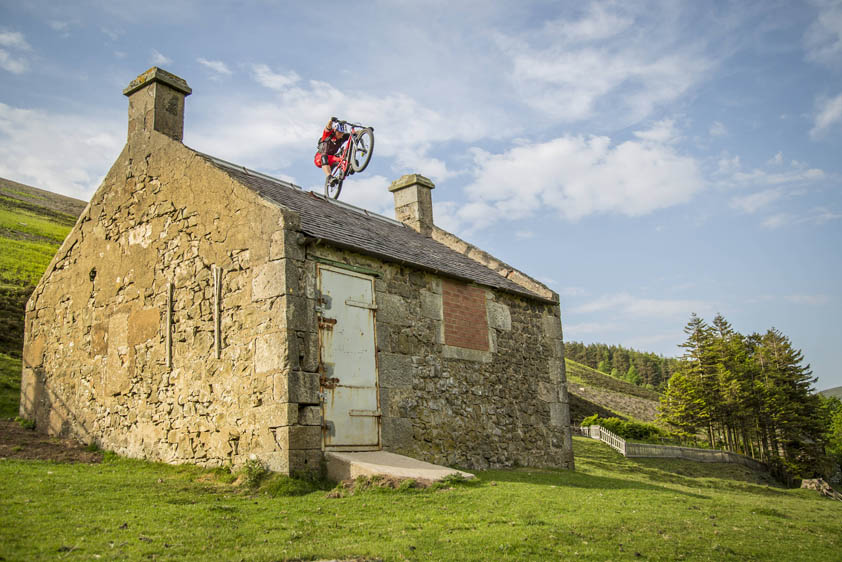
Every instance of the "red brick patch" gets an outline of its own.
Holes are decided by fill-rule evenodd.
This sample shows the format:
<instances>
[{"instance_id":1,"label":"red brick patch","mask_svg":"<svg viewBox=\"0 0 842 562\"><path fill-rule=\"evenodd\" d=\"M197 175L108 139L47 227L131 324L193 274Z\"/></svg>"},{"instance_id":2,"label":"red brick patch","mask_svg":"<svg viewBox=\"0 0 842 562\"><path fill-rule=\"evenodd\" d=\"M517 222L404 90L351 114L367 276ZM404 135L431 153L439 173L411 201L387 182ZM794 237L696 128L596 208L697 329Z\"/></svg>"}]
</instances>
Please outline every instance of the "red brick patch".
<instances>
[{"instance_id":1,"label":"red brick patch","mask_svg":"<svg viewBox=\"0 0 842 562\"><path fill-rule=\"evenodd\" d=\"M488 330L486 314L485 291L480 288L457 282L443 279L442 286L445 344L453 346L485 351L489 350L488 337Z\"/></svg>"}]
</instances>

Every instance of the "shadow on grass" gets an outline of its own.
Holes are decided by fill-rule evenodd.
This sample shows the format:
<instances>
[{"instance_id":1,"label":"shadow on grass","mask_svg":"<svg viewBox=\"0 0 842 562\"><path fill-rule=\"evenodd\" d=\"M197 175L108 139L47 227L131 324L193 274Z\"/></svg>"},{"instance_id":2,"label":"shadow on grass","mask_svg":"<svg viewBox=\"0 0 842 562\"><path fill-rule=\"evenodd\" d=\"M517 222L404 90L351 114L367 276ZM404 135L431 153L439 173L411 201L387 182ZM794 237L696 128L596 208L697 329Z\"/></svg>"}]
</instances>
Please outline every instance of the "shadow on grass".
<instances>
[{"instance_id":1,"label":"shadow on grass","mask_svg":"<svg viewBox=\"0 0 842 562\"><path fill-rule=\"evenodd\" d=\"M701 494L669 488L637 480L596 475L573 471L561 470L520 468L522 469L494 470L478 473L477 477L484 483L492 481L563 487L572 487L586 489L613 490L641 490L668 493L672 495L678 494L699 499L709 499L709 497Z\"/></svg>"},{"instance_id":2,"label":"shadow on grass","mask_svg":"<svg viewBox=\"0 0 842 562\"><path fill-rule=\"evenodd\" d=\"M642 458L628 459L601 442L578 437L574 442L574 450L577 460L577 466L581 466L583 470L594 470L625 474L637 479L643 479L656 483L677 485L692 488L704 488L724 490L738 490L761 495L778 495L786 493L770 475L752 470L737 464L723 463L704 463L678 459Z\"/></svg>"}]
</instances>

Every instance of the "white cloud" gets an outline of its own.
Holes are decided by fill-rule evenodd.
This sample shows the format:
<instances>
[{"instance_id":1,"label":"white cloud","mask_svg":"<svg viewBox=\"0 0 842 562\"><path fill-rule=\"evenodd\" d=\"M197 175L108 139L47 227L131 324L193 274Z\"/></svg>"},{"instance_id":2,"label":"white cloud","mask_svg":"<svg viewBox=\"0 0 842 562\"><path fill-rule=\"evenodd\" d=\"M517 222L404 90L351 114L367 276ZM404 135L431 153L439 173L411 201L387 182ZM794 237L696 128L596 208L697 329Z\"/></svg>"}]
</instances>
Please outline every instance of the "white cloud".
<instances>
[{"instance_id":1,"label":"white cloud","mask_svg":"<svg viewBox=\"0 0 842 562\"><path fill-rule=\"evenodd\" d=\"M728 158L727 156L722 158L718 161L718 167L717 174L731 174L737 171L741 168L741 160L739 156L735 156L732 158Z\"/></svg>"},{"instance_id":2,"label":"white cloud","mask_svg":"<svg viewBox=\"0 0 842 562\"><path fill-rule=\"evenodd\" d=\"M580 287L565 287L558 290L559 295L563 297L573 297L586 295L588 291L584 288Z\"/></svg>"},{"instance_id":3,"label":"white cloud","mask_svg":"<svg viewBox=\"0 0 842 562\"><path fill-rule=\"evenodd\" d=\"M842 219L842 213L835 212L823 207L816 207L805 213L800 215L792 213L781 213L773 214L763 221L762 225L767 228L774 229L789 225L810 224L819 226L828 222Z\"/></svg>"},{"instance_id":4,"label":"white cloud","mask_svg":"<svg viewBox=\"0 0 842 562\"><path fill-rule=\"evenodd\" d=\"M676 143L679 139L678 133L675 126L674 120L670 119L664 119L653 124L653 126L649 129L633 132L634 136L642 140L654 143L667 145Z\"/></svg>"},{"instance_id":5,"label":"white cloud","mask_svg":"<svg viewBox=\"0 0 842 562\"><path fill-rule=\"evenodd\" d=\"M657 107L676 100L702 79L713 63L704 55L698 54L694 46L675 37L669 21L662 21L650 26L642 24L642 14L634 14L624 5L612 5L609 12L601 5L592 3L585 15L577 21L558 20L549 22L541 32L520 36L497 36L497 44L510 62L510 83L525 103L550 118L571 122L603 116L609 112L630 123L646 118ZM656 21L663 14L655 14Z\"/></svg>"},{"instance_id":6,"label":"white cloud","mask_svg":"<svg viewBox=\"0 0 842 562\"><path fill-rule=\"evenodd\" d=\"M167 65L172 64L173 60L166 56L161 53L155 49L152 49L151 63L154 65Z\"/></svg>"},{"instance_id":7,"label":"white cloud","mask_svg":"<svg viewBox=\"0 0 842 562\"><path fill-rule=\"evenodd\" d=\"M300 78L296 72L292 71L285 74L272 71L266 64L256 64L252 66L255 79L258 83L267 88L275 90L282 91L299 82Z\"/></svg>"},{"instance_id":8,"label":"white cloud","mask_svg":"<svg viewBox=\"0 0 842 562\"><path fill-rule=\"evenodd\" d=\"M792 222L793 222L793 216L787 213L778 213L768 217L764 220L762 224L764 227L772 229L779 228Z\"/></svg>"},{"instance_id":9,"label":"white cloud","mask_svg":"<svg viewBox=\"0 0 842 562\"><path fill-rule=\"evenodd\" d=\"M784 190L779 188L760 191L746 196L734 197L731 201L731 206L744 212L750 214L754 213L758 210L780 199L784 194Z\"/></svg>"},{"instance_id":10,"label":"white cloud","mask_svg":"<svg viewBox=\"0 0 842 562\"><path fill-rule=\"evenodd\" d=\"M61 37L66 38L70 36L70 31L71 27L77 23L76 21L66 20L50 20L49 23L50 28L59 33Z\"/></svg>"},{"instance_id":11,"label":"white cloud","mask_svg":"<svg viewBox=\"0 0 842 562\"><path fill-rule=\"evenodd\" d=\"M31 49L23 34L19 32L0 31L0 46L23 51L27 51Z\"/></svg>"},{"instance_id":12,"label":"white cloud","mask_svg":"<svg viewBox=\"0 0 842 562\"><path fill-rule=\"evenodd\" d=\"M673 344L676 342L676 332L668 332L666 333L631 337L623 340L622 345L634 349L646 349L651 351L651 347L656 344L661 344L667 342ZM659 353L669 356L675 356L675 351L660 351Z\"/></svg>"},{"instance_id":13,"label":"white cloud","mask_svg":"<svg viewBox=\"0 0 842 562\"><path fill-rule=\"evenodd\" d=\"M314 154L318 137L329 117L333 116L375 127L375 143L374 158L388 158L392 160L395 175L416 171L438 182L454 175L443 160L430 154L435 145L452 140L473 141L492 131L492 125L458 111L447 113L432 110L408 95L398 93L374 94L353 90L341 90L328 83L314 80L304 81L294 72L277 72L265 65L257 64L252 66L253 77L256 82L276 92L271 101L244 102L227 99L217 102L233 109L223 116L203 121L201 125L204 129L185 133L189 145L197 140L197 148L229 160L253 167L277 169Z\"/></svg>"},{"instance_id":14,"label":"white cloud","mask_svg":"<svg viewBox=\"0 0 842 562\"><path fill-rule=\"evenodd\" d=\"M97 116L66 115L18 108L0 103L0 176L81 199L88 200L124 144L122 136L107 131L121 131L122 121L109 121Z\"/></svg>"},{"instance_id":15,"label":"white cloud","mask_svg":"<svg viewBox=\"0 0 842 562\"><path fill-rule=\"evenodd\" d=\"M778 169L783 162L783 155L780 151L766 164L772 166L775 171L758 168L748 171L743 171L740 157L736 156L732 158L724 157L718 161L718 169L716 173L719 178L718 184L723 187L734 188L743 188L755 186L764 187L787 185L804 185L824 180L827 176L823 170L811 166L793 159L790 164L790 169L784 170Z\"/></svg>"},{"instance_id":16,"label":"white cloud","mask_svg":"<svg viewBox=\"0 0 842 562\"><path fill-rule=\"evenodd\" d=\"M714 121L711 125L709 129L709 135L713 137L717 137L726 136L728 133L726 126L722 123L718 121Z\"/></svg>"},{"instance_id":17,"label":"white cloud","mask_svg":"<svg viewBox=\"0 0 842 562\"><path fill-rule=\"evenodd\" d=\"M370 210L376 213L394 219L394 211L393 194L387 190L391 182L388 178L380 175L359 177L353 176L345 181L340 196L341 201ZM312 190L322 193L324 186L320 185Z\"/></svg>"},{"instance_id":18,"label":"white cloud","mask_svg":"<svg viewBox=\"0 0 842 562\"><path fill-rule=\"evenodd\" d=\"M832 126L842 120L842 93L833 98L825 99L817 102L817 113L814 119L814 125L809 134L813 139L818 137Z\"/></svg>"},{"instance_id":19,"label":"white cloud","mask_svg":"<svg viewBox=\"0 0 842 562\"><path fill-rule=\"evenodd\" d=\"M515 238L519 240L525 240L534 238L535 234L533 231L527 230L517 230L515 233Z\"/></svg>"},{"instance_id":20,"label":"white cloud","mask_svg":"<svg viewBox=\"0 0 842 562\"><path fill-rule=\"evenodd\" d=\"M804 37L807 59L811 61L829 66L839 66L842 58L842 4L837 0L820 0L814 3L818 8L817 18L807 30Z\"/></svg>"},{"instance_id":21,"label":"white cloud","mask_svg":"<svg viewBox=\"0 0 842 562\"><path fill-rule=\"evenodd\" d=\"M113 28L102 26L99 30L105 35L112 41L116 41L120 38L123 33L123 30L118 28Z\"/></svg>"},{"instance_id":22,"label":"white cloud","mask_svg":"<svg viewBox=\"0 0 842 562\"><path fill-rule=\"evenodd\" d=\"M574 21L558 20L546 23L546 30L552 34L561 37L564 41L581 42L597 41L618 35L633 25L634 19L627 15L619 15L616 10L608 11L603 4L593 3L587 7L587 12L581 19Z\"/></svg>"},{"instance_id":23,"label":"white cloud","mask_svg":"<svg viewBox=\"0 0 842 562\"><path fill-rule=\"evenodd\" d=\"M215 74L215 77L229 76L233 73L224 62L220 61L210 60L201 57L197 58L197 62L205 67Z\"/></svg>"},{"instance_id":24,"label":"white cloud","mask_svg":"<svg viewBox=\"0 0 842 562\"><path fill-rule=\"evenodd\" d=\"M544 209L555 211L564 219L575 220L595 213L614 213L629 216L638 216L688 201L704 185L695 159L679 154L673 145L673 138L664 133L672 130L671 122L660 122L652 130L636 133L638 139L614 145L609 137L565 136L542 143L517 146L501 154L491 154L478 149L474 150L475 180L465 189L472 202L458 210L456 214L469 230L485 227L499 220L526 218Z\"/></svg>"},{"instance_id":25,"label":"white cloud","mask_svg":"<svg viewBox=\"0 0 842 562\"><path fill-rule=\"evenodd\" d=\"M577 314L590 314L600 312L607 312L640 318L663 318L689 316L690 312L702 313L710 310L711 306L703 301L693 300L655 299L636 297L624 292L616 294L603 296L589 302L573 308L571 312Z\"/></svg>"},{"instance_id":26,"label":"white cloud","mask_svg":"<svg viewBox=\"0 0 842 562\"><path fill-rule=\"evenodd\" d=\"M0 68L5 70L14 74L21 74L28 70L28 62L22 53L32 50L22 33L17 32L7 31L0 31Z\"/></svg>"},{"instance_id":27,"label":"white cloud","mask_svg":"<svg viewBox=\"0 0 842 562\"><path fill-rule=\"evenodd\" d=\"M803 305L816 306L820 306L828 304L830 302L830 298L826 295L805 295L802 294L798 295L789 295L782 298L791 303Z\"/></svg>"}]
</instances>

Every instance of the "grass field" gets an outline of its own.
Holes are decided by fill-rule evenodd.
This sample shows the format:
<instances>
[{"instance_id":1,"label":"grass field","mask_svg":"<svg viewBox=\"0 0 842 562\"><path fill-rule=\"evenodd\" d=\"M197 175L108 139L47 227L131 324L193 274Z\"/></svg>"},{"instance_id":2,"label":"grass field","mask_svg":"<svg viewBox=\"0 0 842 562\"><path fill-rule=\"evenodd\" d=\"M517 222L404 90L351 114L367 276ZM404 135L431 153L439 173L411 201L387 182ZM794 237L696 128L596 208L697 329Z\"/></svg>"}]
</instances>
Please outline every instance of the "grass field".
<instances>
[{"instance_id":1,"label":"grass field","mask_svg":"<svg viewBox=\"0 0 842 562\"><path fill-rule=\"evenodd\" d=\"M0 418L8 418L17 416L20 397L20 388L22 364L20 359L12 357L4 353L0 352Z\"/></svg>"},{"instance_id":2,"label":"grass field","mask_svg":"<svg viewBox=\"0 0 842 562\"><path fill-rule=\"evenodd\" d=\"M0 557L6 560L53 559L149 559L256 560L321 559L361 557L388 560L758 560L840 560L842 503L824 499L814 492L771 487L740 466L648 459L628 460L596 441L574 438L577 471L522 469L481 472L476 483L457 484L436 490L374 488L333 499L317 487L276 476L254 493L198 468L168 466L107 456L102 464L60 464L38 461L0 461Z\"/></svg>"},{"instance_id":3,"label":"grass field","mask_svg":"<svg viewBox=\"0 0 842 562\"><path fill-rule=\"evenodd\" d=\"M8 402L5 395L9 390L4 381L9 367L9 360L21 357L24 311L27 298L41 277L61 244L85 206L84 202L0 178L0 355L0 401L0 412L7 412ZM20 367L19 360L17 367L19 377Z\"/></svg>"}]
</instances>

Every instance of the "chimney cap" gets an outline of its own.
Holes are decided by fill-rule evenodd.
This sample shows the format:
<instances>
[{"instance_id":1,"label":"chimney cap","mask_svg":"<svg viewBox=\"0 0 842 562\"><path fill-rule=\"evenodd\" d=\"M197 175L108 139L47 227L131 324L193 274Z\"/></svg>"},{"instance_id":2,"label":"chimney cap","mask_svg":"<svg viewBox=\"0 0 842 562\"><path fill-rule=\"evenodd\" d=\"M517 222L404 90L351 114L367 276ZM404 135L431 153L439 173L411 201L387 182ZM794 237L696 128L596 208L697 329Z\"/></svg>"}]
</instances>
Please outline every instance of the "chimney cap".
<instances>
[{"instance_id":1,"label":"chimney cap","mask_svg":"<svg viewBox=\"0 0 842 562\"><path fill-rule=\"evenodd\" d=\"M392 192L414 185L418 185L430 189L430 190L435 188L434 184L431 180L420 174L407 174L392 182L392 183L388 189Z\"/></svg>"},{"instance_id":2,"label":"chimney cap","mask_svg":"<svg viewBox=\"0 0 842 562\"><path fill-rule=\"evenodd\" d=\"M191 94L192 90L185 80L156 66L153 66L133 80L123 91L124 95L129 96L150 83L156 81L164 84L182 93L186 96Z\"/></svg>"}]
</instances>

